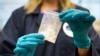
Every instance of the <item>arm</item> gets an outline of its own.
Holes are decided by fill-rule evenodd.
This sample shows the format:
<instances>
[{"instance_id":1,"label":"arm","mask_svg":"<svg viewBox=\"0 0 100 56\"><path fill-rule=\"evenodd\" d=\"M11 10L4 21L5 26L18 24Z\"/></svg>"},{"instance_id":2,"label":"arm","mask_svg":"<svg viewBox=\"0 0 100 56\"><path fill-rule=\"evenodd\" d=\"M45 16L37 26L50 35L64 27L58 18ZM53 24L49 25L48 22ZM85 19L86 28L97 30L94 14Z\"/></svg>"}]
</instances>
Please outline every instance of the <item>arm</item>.
<instances>
[{"instance_id":1,"label":"arm","mask_svg":"<svg viewBox=\"0 0 100 56\"><path fill-rule=\"evenodd\" d=\"M22 30L20 26L20 22L19 18L20 20L20 18L17 12L15 11L14 11L11 16L4 28L1 33L0 40L0 56L5 55L13 55L11 56L15 55L13 54L13 50L15 47L16 42L18 38L22 33L19 31ZM19 21L18 21L18 20L19 20Z\"/></svg>"},{"instance_id":2,"label":"arm","mask_svg":"<svg viewBox=\"0 0 100 56\"><path fill-rule=\"evenodd\" d=\"M92 43L90 48L89 49L85 49L77 48L76 54L77 52L76 56L83 56L81 55L86 56L100 56L100 42L99 44L100 40L100 35L95 31L93 27L91 27L91 28L88 35L89 35L90 38Z\"/></svg>"},{"instance_id":3,"label":"arm","mask_svg":"<svg viewBox=\"0 0 100 56\"><path fill-rule=\"evenodd\" d=\"M77 53L78 51L77 55L78 54L77 56L79 55L82 56L80 55L89 56L87 55L91 53L88 53L91 51L89 51L91 46L92 46L92 50L94 46L94 43L91 41L96 38L97 38L95 34L93 34L90 36L91 35L88 35L90 29L95 19L95 17L88 13L89 12L74 9L70 9L72 10L67 10L59 14L61 15L59 16L61 21L63 22L67 22L69 25L73 33L74 41L75 46L77 47ZM92 39L89 38L91 38L92 36ZM98 41L93 41L96 42ZM93 36L92 35L95 35Z\"/></svg>"}]
</instances>

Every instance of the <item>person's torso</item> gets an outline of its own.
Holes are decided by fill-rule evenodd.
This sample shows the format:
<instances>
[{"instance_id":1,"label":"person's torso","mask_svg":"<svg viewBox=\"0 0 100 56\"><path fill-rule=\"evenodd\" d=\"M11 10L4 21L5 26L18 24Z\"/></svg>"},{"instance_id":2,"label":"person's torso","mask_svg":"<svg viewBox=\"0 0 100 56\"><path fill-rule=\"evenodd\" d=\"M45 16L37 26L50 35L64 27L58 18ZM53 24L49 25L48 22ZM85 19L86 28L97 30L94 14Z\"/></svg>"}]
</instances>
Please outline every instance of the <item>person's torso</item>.
<instances>
[{"instance_id":1,"label":"person's torso","mask_svg":"<svg viewBox=\"0 0 100 56\"><path fill-rule=\"evenodd\" d=\"M62 26L59 32L58 36L56 40L56 42L57 43L53 44L47 41L43 44L40 44L37 48L34 56L75 56L75 47L73 38L68 36L69 35L66 35L63 29L64 24L62 24ZM37 33L38 33L38 30L40 26L43 15L39 13L37 14L24 15L24 21L23 19L25 26L24 24L24 29L23 29L25 33L23 34ZM76 9L86 10L87 11L86 9L82 8L77 6ZM67 29L67 26L66 27Z\"/></svg>"}]
</instances>

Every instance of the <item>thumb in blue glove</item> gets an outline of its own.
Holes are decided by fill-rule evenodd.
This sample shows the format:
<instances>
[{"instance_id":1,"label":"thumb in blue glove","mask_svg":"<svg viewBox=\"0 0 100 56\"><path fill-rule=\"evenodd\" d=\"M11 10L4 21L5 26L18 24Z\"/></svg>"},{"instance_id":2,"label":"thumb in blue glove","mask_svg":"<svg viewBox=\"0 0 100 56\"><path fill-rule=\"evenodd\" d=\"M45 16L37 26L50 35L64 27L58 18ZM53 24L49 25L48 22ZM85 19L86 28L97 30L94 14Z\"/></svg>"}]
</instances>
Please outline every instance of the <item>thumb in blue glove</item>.
<instances>
[{"instance_id":1,"label":"thumb in blue glove","mask_svg":"<svg viewBox=\"0 0 100 56\"><path fill-rule=\"evenodd\" d=\"M39 44L41 44L45 42L43 39L44 39L44 36L41 34L33 33L31 34L25 35L19 38L17 44L16 43L16 48L14 49L14 53L18 56L33 56L35 52L36 48Z\"/></svg>"},{"instance_id":2,"label":"thumb in blue glove","mask_svg":"<svg viewBox=\"0 0 100 56\"><path fill-rule=\"evenodd\" d=\"M74 38L74 42L77 47L80 48L89 48L91 44L91 41L88 35L88 32L93 23L95 19L96 18L88 13L88 12L75 9L69 9L71 10L67 10L61 13L60 14L59 16L61 21L63 22L67 22L69 25L73 33Z\"/></svg>"}]
</instances>

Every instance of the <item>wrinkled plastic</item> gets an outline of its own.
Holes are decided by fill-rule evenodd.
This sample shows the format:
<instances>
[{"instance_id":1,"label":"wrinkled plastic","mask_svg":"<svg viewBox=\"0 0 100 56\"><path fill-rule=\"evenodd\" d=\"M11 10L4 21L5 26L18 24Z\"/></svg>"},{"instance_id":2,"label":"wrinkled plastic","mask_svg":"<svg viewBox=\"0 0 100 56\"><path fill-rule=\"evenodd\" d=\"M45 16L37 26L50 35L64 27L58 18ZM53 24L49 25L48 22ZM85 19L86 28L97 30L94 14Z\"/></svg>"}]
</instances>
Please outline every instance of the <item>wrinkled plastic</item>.
<instances>
[{"instance_id":1,"label":"wrinkled plastic","mask_svg":"<svg viewBox=\"0 0 100 56\"><path fill-rule=\"evenodd\" d=\"M59 32L61 27L62 23L59 19L58 13L53 11L45 11L43 16L42 20L38 33L40 33L44 35L46 37L44 38L47 42L48 41L52 43L55 43Z\"/></svg>"}]
</instances>

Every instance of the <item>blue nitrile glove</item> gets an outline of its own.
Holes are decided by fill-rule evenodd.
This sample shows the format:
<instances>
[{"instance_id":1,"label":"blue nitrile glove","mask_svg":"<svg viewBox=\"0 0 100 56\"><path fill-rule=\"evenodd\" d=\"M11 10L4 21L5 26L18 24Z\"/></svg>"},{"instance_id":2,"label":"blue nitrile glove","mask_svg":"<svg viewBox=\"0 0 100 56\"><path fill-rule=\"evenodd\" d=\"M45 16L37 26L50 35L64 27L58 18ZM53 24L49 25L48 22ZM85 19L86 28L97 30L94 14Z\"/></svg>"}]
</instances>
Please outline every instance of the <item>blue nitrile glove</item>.
<instances>
[{"instance_id":1,"label":"blue nitrile glove","mask_svg":"<svg viewBox=\"0 0 100 56\"><path fill-rule=\"evenodd\" d=\"M95 19L96 18L88 13L88 12L75 9L69 9L71 10L67 10L63 12L61 12L59 16L61 21L63 22L67 22L69 25L73 33L74 40L74 44L79 48L89 48L91 44L91 41L88 35L88 32L93 23Z\"/></svg>"},{"instance_id":2,"label":"blue nitrile glove","mask_svg":"<svg viewBox=\"0 0 100 56\"><path fill-rule=\"evenodd\" d=\"M14 49L14 53L18 56L33 56L35 52L36 48L38 45L39 44L41 44L45 42L43 39L44 39L44 36L41 34L35 33L31 33L33 34L28 34L23 36L19 38L17 44L16 43L16 48Z\"/></svg>"}]
</instances>

